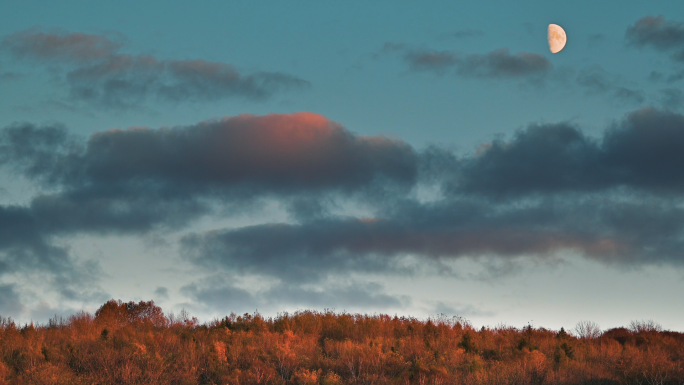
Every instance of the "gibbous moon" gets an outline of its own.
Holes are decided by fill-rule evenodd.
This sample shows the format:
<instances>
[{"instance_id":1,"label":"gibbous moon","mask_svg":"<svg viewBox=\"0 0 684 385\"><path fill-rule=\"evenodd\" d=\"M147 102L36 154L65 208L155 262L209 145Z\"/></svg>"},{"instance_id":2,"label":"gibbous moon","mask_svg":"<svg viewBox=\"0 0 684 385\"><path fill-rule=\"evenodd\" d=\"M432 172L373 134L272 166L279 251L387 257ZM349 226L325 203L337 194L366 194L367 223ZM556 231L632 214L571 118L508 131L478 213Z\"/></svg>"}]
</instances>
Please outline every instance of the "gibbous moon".
<instances>
[{"instance_id":1,"label":"gibbous moon","mask_svg":"<svg viewBox=\"0 0 684 385\"><path fill-rule=\"evenodd\" d=\"M555 54L561 51L565 46L567 41L567 37L565 32L561 26L554 24L550 24L548 27L548 41L551 52Z\"/></svg>"}]
</instances>

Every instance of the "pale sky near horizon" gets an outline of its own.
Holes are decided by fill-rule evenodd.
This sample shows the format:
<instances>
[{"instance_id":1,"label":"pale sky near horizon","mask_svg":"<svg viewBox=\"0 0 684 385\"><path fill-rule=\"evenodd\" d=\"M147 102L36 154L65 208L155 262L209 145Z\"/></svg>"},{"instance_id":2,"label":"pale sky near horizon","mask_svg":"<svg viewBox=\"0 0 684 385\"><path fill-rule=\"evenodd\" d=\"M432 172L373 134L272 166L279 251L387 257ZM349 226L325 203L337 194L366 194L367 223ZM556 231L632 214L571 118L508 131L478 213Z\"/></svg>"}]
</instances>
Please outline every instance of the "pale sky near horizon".
<instances>
[{"instance_id":1,"label":"pale sky near horizon","mask_svg":"<svg viewBox=\"0 0 684 385\"><path fill-rule=\"evenodd\" d=\"M463 316L477 325L572 327L580 320L591 320L606 328L630 324L630 320L652 319L673 330L684 330L684 223L684 19L680 3L665 1L396 2L380 1L145 2L27 1L0 3L0 47L0 314L25 322L96 309L107 299L153 300L168 312L184 309L203 320L256 310L266 315L306 309L395 314L422 318L442 313ZM549 23L561 25L569 36L566 48L557 54L550 53L545 33Z\"/></svg>"}]
</instances>

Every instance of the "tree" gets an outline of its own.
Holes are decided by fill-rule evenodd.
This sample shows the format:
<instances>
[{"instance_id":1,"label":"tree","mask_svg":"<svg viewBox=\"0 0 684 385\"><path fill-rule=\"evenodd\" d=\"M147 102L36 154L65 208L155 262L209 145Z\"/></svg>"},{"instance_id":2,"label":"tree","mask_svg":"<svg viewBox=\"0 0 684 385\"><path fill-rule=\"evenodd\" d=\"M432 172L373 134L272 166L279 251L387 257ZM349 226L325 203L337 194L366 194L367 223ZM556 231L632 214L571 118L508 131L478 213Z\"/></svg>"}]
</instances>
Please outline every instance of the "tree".
<instances>
[{"instance_id":1,"label":"tree","mask_svg":"<svg viewBox=\"0 0 684 385\"><path fill-rule=\"evenodd\" d=\"M575 328L575 332L579 338L584 339L593 339L597 338L601 336L601 330L598 324L594 322L586 320L581 320L583 321L578 322Z\"/></svg>"},{"instance_id":2,"label":"tree","mask_svg":"<svg viewBox=\"0 0 684 385\"><path fill-rule=\"evenodd\" d=\"M562 326L560 330L557 334L556 337L559 339L565 339L569 337L567 332L565 331L563 327Z\"/></svg>"},{"instance_id":3,"label":"tree","mask_svg":"<svg viewBox=\"0 0 684 385\"><path fill-rule=\"evenodd\" d=\"M656 322L652 320L640 320L642 321L635 320L630 321L629 329L634 333L651 332L662 332L662 326Z\"/></svg>"}]
</instances>

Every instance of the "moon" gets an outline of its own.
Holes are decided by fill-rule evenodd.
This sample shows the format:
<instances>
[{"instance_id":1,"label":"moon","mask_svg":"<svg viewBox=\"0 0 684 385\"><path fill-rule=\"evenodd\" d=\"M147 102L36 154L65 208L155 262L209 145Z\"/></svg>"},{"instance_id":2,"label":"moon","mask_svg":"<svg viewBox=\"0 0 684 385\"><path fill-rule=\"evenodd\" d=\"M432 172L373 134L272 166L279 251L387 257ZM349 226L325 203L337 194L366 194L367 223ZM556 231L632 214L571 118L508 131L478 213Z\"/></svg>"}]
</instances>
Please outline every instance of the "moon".
<instances>
[{"instance_id":1,"label":"moon","mask_svg":"<svg viewBox=\"0 0 684 385\"><path fill-rule=\"evenodd\" d=\"M559 52L563 49L566 44L567 40L566 34L562 27L558 25L554 24L549 24L548 29L548 40L550 51L555 54Z\"/></svg>"}]
</instances>

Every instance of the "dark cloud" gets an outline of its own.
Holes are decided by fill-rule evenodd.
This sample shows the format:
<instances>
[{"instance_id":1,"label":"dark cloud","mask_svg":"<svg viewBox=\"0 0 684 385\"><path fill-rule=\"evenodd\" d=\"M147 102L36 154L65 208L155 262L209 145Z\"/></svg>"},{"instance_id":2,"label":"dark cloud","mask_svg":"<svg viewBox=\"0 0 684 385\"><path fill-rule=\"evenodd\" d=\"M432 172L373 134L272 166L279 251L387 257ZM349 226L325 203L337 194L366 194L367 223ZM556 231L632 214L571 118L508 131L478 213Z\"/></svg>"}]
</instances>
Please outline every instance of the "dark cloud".
<instances>
[{"instance_id":1,"label":"dark cloud","mask_svg":"<svg viewBox=\"0 0 684 385\"><path fill-rule=\"evenodd\" d=\"M565 123L558 124L532 125L526 129L517 132L512 140L508 142L497 140L491 143L477 156L463 161L458 180L451 186L452 190L492 196L503 196L603 190L624 187L655 193L681 193L684 186L682 182L684 174L678 166L684 159L684 116L651 108L643 108L632 113L605 132L601 138L589 138L576 127Z\"/></svg>"},{"instance_id":2,"label":"dark cloud","mask_svg":"<svg viewBox=\"0 0 684 385\"><path fill-rule=\"evenodd\" d=\"M273 197L292 200L292 212L308 218L325 207L315 201L329 194L375 194L382 190L400 191L410 189L417 179L418 155L410 146L401 141L382 137L357 136L322 116L308 113L298 113L293 115L241 116L184 127L157 129L136 128L95 133L86 142L72 137L60 126L37 127L29 124L15 124L0 131L0 165L40 183L50 191L33 197L29 205L20 207L1 207L0 226L8 228L0 236L0 248L22 251L32 250L35 255L61 255L62 249L52 247L49 237L83 232L100 234L145 233L156 228L176 228L186 226L193 219L210 212L214 204L219 203L237 210L260 198Z\"/></svg>"},{"instance_id":3,"label":"dark cloud","mask_svg":"<svg viewBox=\"0 0 684 385\"><path fill-rule=\"evenodd\" d=\"M553 68L552 64L545 57L538 54L523 52L512 54L505 47L483 54L461 54L450 51L428 51L422 50L405 52L404 59L412 70L419 71L431 71L444 74L448 69L453 69L459 76L474 78L517 78L544 74Z\"/></svg>"},{"instance_id":4,"label":"dark cloud","mask_svg":"<svg viewBox=\"0 0 684 385\"><path fill-rule=\"evenodd\" d=\"M351 192L361 189L380 179L386 183L411 186L417 177L417 154L409 145L401 141L382 137L357 136L322 116L310 113L298 113L287 115L274 114L263 116L244 115L183 127L157 129L137 128L94 133L85 144L68 140L66 133L61 127L37 127L30 125L14 125L0 131L0 149L6 149L0 162L21 170L23 174L53 186L61 186L67 191L59 197L71 201L88 202L91 195L106 198L121 196L135 200L151 194L157 199L182 197L269 194L285 195L295 193L335 190ZM37 209L51 205L52 196L42 196L35 203Z\"/></svg>"},{"instance_id":5,"label":"dark cloud","mask_svg":"<svg viewBox=\"0 0 684 385\"><path fill-rule=\"evenodd\" d=\"M684 23L666 20L661 15L656 17L652 16L647 16L638 20L632 25L628 27L625 36L629 43L638 47L651 47L663 51L679 48L684 48Z\"/></svg>"},{"instance_id":6,"label":"dark cloud","mask_svg":"<svg viewBox=\"0 0 684 385\"><path fill-rule=\"evenodd\" d=\"M682 165L684 158L684 115L644 107L616 123L599 138L590 137L568 123L533 125L517 133L511 141L497 140L482 148L477 155L459 158L448 152L431 149L421 154L421 171L432 175L421 180L441 181L445 198L431 203L422 203L397 197L378 203L375 217L366 219L325 216L300 217L300 224L267 224L193 235L183 239L184 252L193 263L212 269L228 269L242 273L272 276L288 282L319 281L330 275L351 272L405 274L398 258L417 255L425 261L439 261L445 258L489 256L510 257L529 255L548 256L566 248L606 262L629 263L684 263L681 253L684 225L684 214L676 199L684 190Z\"/></svg>"},{"instance_id":7,"label":"dark cloud","mask_svg":"<svg viewBox=\"0 0 684 385\"><path fill-rule=\"evenodd\" d=\"M382 228L388 235L384 237L375 229L381 225L373 226L368 223L375 220L360 220L351 218L317 220L299 225L289 224L267 224L187 236L182 241L185 254L195 263L210 268L227 268L242 273L274 276L292 282L319 281L332 273L359 271L378 273L397 271L392 261L382 257L384 242L393 242L402 236L398 231Z\"/></svg>"},{"instance_id":8,"label":"dark cloud","mask_svg":"<svg viewBox=\"0 0 684 385\"><path fill-rule=\"evenodd\" d=\"M666 262L681 265L684 259L681 253L684 211L671 202L647 200L643 203L582 197L573 199L548 199L540 203L520 203L498 204L479 202L450 201L432 205L414 203L397 206L382 219L366 220L336 218L298 224L270 224L232 230L218 231L187 237L183 242L185 252L191 261L214 271L220 269L245 274L267 275L289 283L319 282L329 276L352 273L412 274L402 270L400 258L415 254L425 261L482 256L512 257L533 255L550 256L561 250L572 250L607 263L637 264Z\"/></svg>"},{"instance_id":9,"label":"dark cloud","mask_svg":"<svg viewBox=\"0 0 684 385\"><path fill-rule=\"evenodd\" d=\"M18 58L29 59L46 64L66 64L68 69L66 77L71 97L77 100L117 108L134 108L149 100L181 102L185 101L204 102L233 97L243 97L253 99L265 99L282 90L302 88L311 85L306 81L297 77L277 72L257 72L245 75L229 64L202 60L162 60L150 55L134 55L118 53L122 45L103 36L78 33L46 33L34 30L30 30L13 34L3 39L2 46Z\"/></svg>"},{"instance_id":10,"label":"dark cloud","mask_svg":"<svg viewBox=\"0 0 684 385\"><path fill-rule=\"evenodd\" d=\"M387 274L408 275L424 272L419 264L431 266L446 275L445 261L455 258L511 258L533 255L547 258L562 250L572 250L608 263L682 263L684 213L677 200L684 191L684 115L645 107L612 124L601 136L591 137L572 124L533 124L507 140L499 139L481 146L474 155L459 156L448 150L434 146L419 152L400 140L355 135L320 115L306 113L259 116L245 115L183 127L156 129L137 128L97 132L86 141L72 137L63 127L14 125L0 131L0 162L14 172L42 183L48 191L34 197L27 206L2 206L0 212L0 261L6 273L20 268L62 271L53 280L65 298L84 298L66 272L77 267L83 276L96 275L96 267L76 264L64 249L52 245L56 237L84 233L109 234L143 234L156 229L186 227L190 221L219 207L240 207L261 198L274 198L289 208L294 222L261 224L188 235L182 241L182 252L192 263L210 270L269 277L281 286L269 298L285 292L315 304L335 300L330 295L301 285L321 285L333 277L354 274ZM367 218L332 214L335 198L350 198L368 211ZM426 202L414 200L411 190L422 183L440 187L440 198ZM220 298L222 294L200 285L186 288L186 294ZM235 291L232 298L249 302L254 298ZM395 303L389 297L363 300ZM349 289L344 295L362 297Z\"/></svg>"},{"instance_id":11,"label":"dark cloud","mask_svg":"<svg viewBox=\"0 0 684 385\"><path fill-rule=\"evenodd\" d=\"M67 272L72 267L66 250L52 245L39 220L27 208L18 206L0 206L0 274L21 272L26 269L31 270L43 270L59 272Z\"/></svg>"},{"instance_id":12,"label":"dark cloud","mask_svg":"<svg viewBox=\"0 0 684 385\"><path fill-rule=\"evenodd\" d=\"M55 245L55 239L76 234L145 234L152 230L184 227L199 216L208 213L218 204L240 210L259 197L274 197L292 200L294 209L306 218L323 209L321 205L315 206L305 198L320 199L326 194L361 194L365 189L410 188L417 177L418 156L412 148L403 142L387 138L358 136L319 115L301 113L289 115L242 116L177 128L112 130L94 134L86 141L71 136L64 127L15 124L0 131L0 163L5 169L41 183L47 191L34 196L26 206L0 206L0 270L3 274L38 272L49 276L46 280L65 299L98 300L106 295L97 289L98 267L74 260L66 249Z\"/></svg>"},{"instance_id":13,"label":"dark cloud","mask_svg":"<svg viewBox=\"0 0 684 385\"><path fill-rule=\"evenodd\" d=\"M577 84L584 88L588 94L600 94L607 95L617 102L641 104L645 99L643 91L628 88L622 85L626 81L618 77L610 74L601 67L595 66L596 67L587 68L580 71L576 79Z\"/></svg>"}]
</instances>

